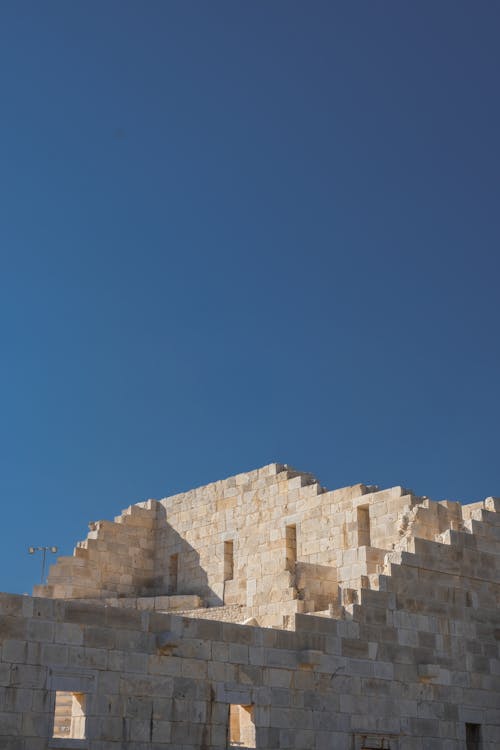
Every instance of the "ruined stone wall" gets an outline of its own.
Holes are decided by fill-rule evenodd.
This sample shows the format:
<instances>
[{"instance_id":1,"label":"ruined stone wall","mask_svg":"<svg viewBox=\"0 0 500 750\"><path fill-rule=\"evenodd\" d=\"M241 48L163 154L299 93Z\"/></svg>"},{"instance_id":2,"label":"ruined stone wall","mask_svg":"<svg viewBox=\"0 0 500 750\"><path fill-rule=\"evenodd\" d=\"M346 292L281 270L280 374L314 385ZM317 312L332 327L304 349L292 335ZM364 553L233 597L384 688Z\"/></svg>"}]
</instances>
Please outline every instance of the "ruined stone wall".
<instances>
[{"instance_id":1,"label":"ruined stone wall","mask_svg":"<svg viewBox=\"0 0 500 750\"><path fill-rule=\"evenodd\" d=\"M480 513L484 503L462 512L461 504L445 501L438 503L416 496L399 486L381 491L361 485L328 492L311 476L280 464L271 465L161 500L129 507L115 522L99 522L86 541L78 544L73 558L62 558L51 568L48 587L37 587L36 594L68 598L102 598L176 594L200 596L206 606L239 605L245 608L245 617L256 617L261 625L285 625L296 612L320 611L338 603L341 590L368 588L383 570L388 551L410 549L416 537L435 541L448 530L458 530L473 522L472 515Z\"/></svg>"},{"instance_id":2,"label":"ruined stone wall","mask_svg":"<svg viewBox=\"0 0 500 750\"><path fill-rule=\"evenodd\" d=\"M159 584L155 577L155 560L157 529L165 523L163 510L154 500L143 504L131 506L112 522L106 520L89 523L91 529L85 541L77 543L72 557L60 557L55 565L51 566L47 585L35 586L34 594L58 598L106 598L116 596L135 596L160 594Z\"/></svg>"},{"instance_id":3,"label":"ruined stone wall","mask_svg":"<svg viewBox=\"0 0 500 750\"><path fill-rule=\"evenodd\" d=\"M500 748L500 501L493 498L468 506L419 498L399 487L379 492L360 485L326 493L311 477L275 465L175 497L133 506L113 523L95 523L87 541L76 548L76 558L63 558L53 567L45 598L0 595L0 747L9 750L175 750L222 750L230 745L230 731L258 750L363 750L478 750ZM185 616L161 612L186 607Z\"/></svg>"},{"instance_id":4,"label":"ruined stone wall","mask_svg":"<svg viewBox=\"0 0 500 750\"><path fill-rule=\"evenodd\" d=\"M291 612L302 606L291 604L295 598L305 602L306 610L320 609L338 598L338 583L350 585L364 575L377 571L383 563L383 555L399 540L398 523L415 500L400 487L376 494L362 484L327 493L312 476L273 464L255 472L244 474L162 500L168 523L179 536L173 549L169 538L158 542L157 575L165 574L164 587L168 588L169 556L178 552L180 562L179 585L182 593L198 593L211 605L242 603L262 623L283 614L283 602L289 602ZM359 549L358 506L366 507L370 516L371 536L367 549ZM232 543L233 554L232 577L225 576L226 544ZM288 533L292 527L295 531L295 565L290 565Z\"/></svg>"},{"instance_id":5,"label":"ruined stone wall","mask_svg":"<svg viewBox=\"0 0 500 750\"><path fill-rule=\"evenodd\" d=\"M292 631L115 608L101 604L0 595L0 746L14 750L42 750L53 747L87 750L222 750L228 746L229 705L242 706L253 718L254 746L262 750L347 750L369 748L392 750L466 750L466 726L479 728L483 750L500 747L500 599L498 541L500 515L480 508L471 530L446 532L443 541L416 539L413 552L397 549L387 555L384 573L378 576L376 589L360 589L358 599L337 610L337 617L295 614ZM69 741L52 738L57 690L85 695L85 737ZM483 542L493 546L485 553Z\"/></svg>"}]
</instances>

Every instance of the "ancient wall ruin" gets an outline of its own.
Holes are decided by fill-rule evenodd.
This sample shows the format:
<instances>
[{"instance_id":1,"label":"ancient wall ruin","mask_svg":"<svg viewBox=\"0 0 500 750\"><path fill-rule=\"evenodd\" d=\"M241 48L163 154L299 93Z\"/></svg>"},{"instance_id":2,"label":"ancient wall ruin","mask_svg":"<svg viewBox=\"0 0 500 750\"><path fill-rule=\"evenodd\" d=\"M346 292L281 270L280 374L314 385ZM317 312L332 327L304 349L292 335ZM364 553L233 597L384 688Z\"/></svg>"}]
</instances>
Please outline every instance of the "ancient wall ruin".
<instances>
[{"instance_id":1,"label":"ancient wall ruin","mask_svg":"<svg viewBox=\"0 0 500 750\"><path fill-rule=\"evenodd\" d=\"M328 492L310 475L273 463L261 469L158 501L150 500L127 509L112 522L95 521L86 540L78 544L73 557L59 559L51 569L47 585L35 589L35 598L0 594L0 746L14 750L40 750L51 747L97 750L220 749L230 747L360 750L472 750L500 748L500 501L493 498L466 507L450 501L434 502L399 487L385 490L359 485Z\"/></svg>"}]
</instances>

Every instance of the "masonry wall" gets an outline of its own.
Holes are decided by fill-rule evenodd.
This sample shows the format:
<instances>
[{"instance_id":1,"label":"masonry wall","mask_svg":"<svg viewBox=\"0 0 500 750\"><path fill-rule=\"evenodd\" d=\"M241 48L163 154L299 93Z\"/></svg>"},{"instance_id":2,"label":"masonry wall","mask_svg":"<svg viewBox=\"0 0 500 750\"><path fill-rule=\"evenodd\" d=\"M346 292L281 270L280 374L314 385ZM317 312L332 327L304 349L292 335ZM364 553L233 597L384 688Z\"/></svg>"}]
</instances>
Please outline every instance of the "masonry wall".
<instances>
[{"instance_id":1,"label":"masonry wall","mask_svg":"<svg viewBox=\"0 0 500 750\"><path fill-rule=\"evenodd\" d=\"M169 590L169 560L173 553L179 556L179 592L200 595L208 605L237 604L246 606L248 616L257 617L262 624L280 624L280 619L297 611L316 611L337 600L339 585L357 585L361 576L380 571L386 551L399 541L398 524L415 502L413 496L399 487L383 492L372 492L362 484L327 493L312 476L273 463L257 471L243 474L160 501L166 512L167 525L158 534L156 557L157 581L164 575L163 590ZM358 506L367 507L370 519L370 545L359 547ZM295 530L295 566L289 565L287 533L292 526ZM226 544L232 542L233 555L232 578L225 577ZM177 536L172 545L172 529Z\"/></svg>"},{"instance_id":2,"label":"masonry wall","mask_svg":"<svg viewBox=\"0 0 500 750\"><path fill-rule=\"evenodd\" d=\"M240 714L253 717L255 732L244 730L260 750L364 750L468 750L465 731L480 732L483 750L500 748L500 501L491 498L470 507L418 498L398 487L377 493L362 485L326 493L311 477L274 465L173 498L133 506L115 521L94 523L88 540L77 547L75 557L58 560L43 598L0 595L0 747L9 750L164 750L220 750L228 746L229 706L244 706ZM70 705L73 693L85 708L85 738L53 738L56 692L64 694L60 706ZM184 607L185 615L164 614L158 610ZM57 726L68 726L59 708ZM235 624L250 617L250 625ZM177 593L171 591L174 576Z\"/></svg>"},{"instance_id":3,"label":"masonry wall","mask_svg":"<svg viewBox=\"0 0 500 750\"><path fill-rule=\"evenodd\" d=\"M135 596L159 594L163 592L163 580L157 582L155 558L158 528L165 523L163 510L154 500L144 504L131 506L112 522L104 520L90 523L90 532L85 540L77 544L72 557L60 557L50 569L48 585L35 587L35 592L42 596L61 598L104 598L116 596Z\"/></svg>"},{"instance_id":4,"label":"masonry wall","mask_svg":"<svg viewBox=\"0 0 500 750\"><path fill-rule=\"evenodd\" d=\"M293 632L117 608L83 602L0 595L0 746L9 750L42 750L52 747L92 750L180 750L220 750L227 747L229 704L251 706L256 729L256 747L262 750L290 749L307 750L382 748L393 750L465 750L466 723L480 725L484 750L500 747L500 620L498 606L500 587L494 579L498 558L478 550L465 531L450 534L449 544L417 539L414 552L395 551L375 589L361 589L358 602L343 607L336 618L296 613ZM55 690L83 691L87 696L86 739L70 741L51 739ZM497 514L483 511L475 526L487 537L497 537Z\"/></svg>"},{"instance_id":5,"label":"masonry wall","mask_svg":"<svg viewBox=\"0 0 500 750\"><path fill-rule=\"evenodd\" d=\"M295 613L319 611L338 604L344 590L365 588L374 585L384 568L386 555L396 549L409 549L414 538L436 540L449 529L457 531L473 521L471 514L480 513L485 503L464 512L460 503L423 499L400 487L380 491L362 484L327 492L313 476L279 464L274 464L168 498L132 506L113 522L99 521L84 542L78 544L73 558L62 558L50 570L49 586L34 589L38 595L71 598L100 598L182 594L198 595L206 606L241 606L243 618L255 617L261 625L286 626Z\"/></svg>"}]
</instances>

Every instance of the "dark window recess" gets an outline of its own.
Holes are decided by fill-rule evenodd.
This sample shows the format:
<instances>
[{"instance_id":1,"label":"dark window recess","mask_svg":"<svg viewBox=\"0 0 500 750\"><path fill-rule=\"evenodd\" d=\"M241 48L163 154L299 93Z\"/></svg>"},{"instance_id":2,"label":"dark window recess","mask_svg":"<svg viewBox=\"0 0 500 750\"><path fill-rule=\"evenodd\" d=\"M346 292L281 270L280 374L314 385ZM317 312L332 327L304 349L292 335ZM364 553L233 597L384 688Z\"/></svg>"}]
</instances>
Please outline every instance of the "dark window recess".
<instances>
[{"instance_id":1,"label":"dark window recess","mask_svg":"<svg viewBox=\"0 0 500 750\"><path fill-rule=\"evenodd\" d=\"M173 594L177 593L178 587L178 578L179 556L178 554L174 554L170 556L169 563L169 594Z\"/></svg>"},{"instance_id":2,"label":"dark window recess","mask_svg":"<svg viewBox=\"0 0 500 750\"><path fill-rule=\"evenodd\" d=\"M358 538L358 546L370 546L370 524L369 507L367 506L357 507L357 516Z\"/></svg>"},{"instance_id":3,"label":"dark window recess","mask_svg":"<svg viewBox=\"0 0 500 750\"><path fill-rule=\"evenodd\" d=\"M232 580L234 577L234 545L232 540L224 541L224 581Z\"/></svg>"},{"instance_id":4,"label":"dark window recess","mask_svg":"<svg viewBox=\"0 0 500 750\"><path fill-rule=\"evenodd\" d=\"M482 746L481 743L481 725L473 723L466 723L466 750L480 750Z\"/></svg>"},{"instance_id":5,"label":"dark window recess","mask_svg":"<svg viewBox=\"0 0 500 750\"><path fill-rule=\"evenodd\" d=\"M293 572L295 568L295 564L297 559L297 542L296 525L288 525L286 528L286 569L291 572Z\"/></svg>"}]
</instances>

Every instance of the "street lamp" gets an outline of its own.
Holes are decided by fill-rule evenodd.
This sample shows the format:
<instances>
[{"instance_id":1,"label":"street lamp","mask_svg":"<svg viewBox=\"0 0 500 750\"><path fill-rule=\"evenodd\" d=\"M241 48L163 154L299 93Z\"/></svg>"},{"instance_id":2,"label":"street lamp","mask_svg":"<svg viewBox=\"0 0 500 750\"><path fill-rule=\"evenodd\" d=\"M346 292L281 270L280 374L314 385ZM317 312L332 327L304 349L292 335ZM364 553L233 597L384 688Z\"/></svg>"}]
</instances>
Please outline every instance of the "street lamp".
<instances>
[{"instance_id":1,"label":"street lamp","mask_svg":"<svg viewBox=\"0 0 500 750\"><path fill-rule=\"evenodd\" d=\"M37 546L39 547L30 546L28 549L29 554L33 554L38 551L42 552L41 582L42 586L44 583L45 575L46 557L46 553L49 552L56 554L58 550L57 546Z\"/></svg>"}]
</instances>

